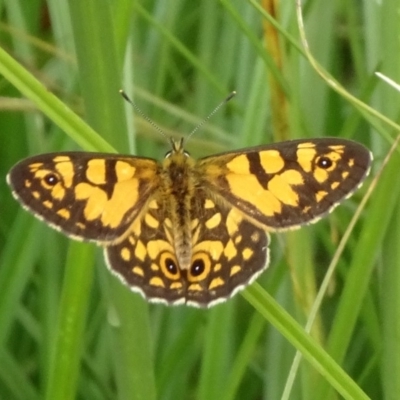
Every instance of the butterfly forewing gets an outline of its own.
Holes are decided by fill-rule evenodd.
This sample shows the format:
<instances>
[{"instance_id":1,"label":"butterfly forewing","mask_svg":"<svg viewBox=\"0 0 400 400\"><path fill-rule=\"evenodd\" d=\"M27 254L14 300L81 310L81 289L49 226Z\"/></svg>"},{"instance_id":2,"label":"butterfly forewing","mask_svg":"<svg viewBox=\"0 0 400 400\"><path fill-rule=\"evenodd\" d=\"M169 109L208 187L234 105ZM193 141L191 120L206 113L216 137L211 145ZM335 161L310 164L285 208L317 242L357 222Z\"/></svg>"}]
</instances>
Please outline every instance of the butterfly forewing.
<instances>
[{"instance_id":1,"label":"butterfly forewing","mask_svg":"<svg viewBox=\"0 0 400 400\"><path fill-rule=\"evenodd\" d=\"M54 227L74 237L99 242L111 242L120 238L125 234L133 220L140 212L157 185L157 176L158 164L152 159L133 157L128 157L99 153L67 152L40 155L32 157L22 161L13 167L8 176L8 180L14 195L28 210Z\"/></svg>"},{"instance_id":2,"label":"butterfly forewing","mask_svg":"<svg viewBox=\"0 0 400 400\"><path fill-rule=\"evenodd\" d=\"M298 140L251 148L236 152L207 157L200 161L200 167L204 170L205 182L211 190L218 193L231 204L243 211L245 215L269 230L296 228L307 223L314 222L337 206L341 200L349 196L362 183L370 168L371 154L365 147L355 142L333 138L329 139Z\"/></svg>"}]
</instances>

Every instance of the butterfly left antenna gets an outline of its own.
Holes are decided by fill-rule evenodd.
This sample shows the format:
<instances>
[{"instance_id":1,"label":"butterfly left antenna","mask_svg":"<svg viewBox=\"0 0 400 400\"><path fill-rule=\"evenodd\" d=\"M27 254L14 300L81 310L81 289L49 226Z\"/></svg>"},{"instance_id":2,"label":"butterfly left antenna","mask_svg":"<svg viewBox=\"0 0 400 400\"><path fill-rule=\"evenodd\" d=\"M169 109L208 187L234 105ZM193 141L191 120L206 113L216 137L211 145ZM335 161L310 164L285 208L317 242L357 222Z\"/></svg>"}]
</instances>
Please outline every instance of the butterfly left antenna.
<instances>
[{"instance_id":1,"label":"butterfly left antenna","mask_svg":"<svg viewBox=\"0 0 400 400\"><path fill-rule=\"evenodd\" d=\"M138 114L143 118L158 132L164 137L168 140L169 139L168 137L162 129L144 113L128 96L122 89L118 91L126 101L131 104Z\"/></svg>"}]
</instances>

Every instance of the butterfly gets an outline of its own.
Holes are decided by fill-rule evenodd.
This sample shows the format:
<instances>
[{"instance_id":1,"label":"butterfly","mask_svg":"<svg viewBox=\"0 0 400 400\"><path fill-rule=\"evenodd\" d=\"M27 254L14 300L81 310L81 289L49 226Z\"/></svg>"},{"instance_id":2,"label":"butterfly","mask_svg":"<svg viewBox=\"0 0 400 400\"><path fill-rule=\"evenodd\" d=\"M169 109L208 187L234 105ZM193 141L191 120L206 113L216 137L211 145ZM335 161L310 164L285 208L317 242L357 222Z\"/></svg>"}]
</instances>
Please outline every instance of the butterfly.
<instances>
[{"instance_id":1,"label":"butterfly","mask_svg":"<svg viewBox=\"0 0 400 400\"><path fill-rule=\"evenodd\" d=\"M185 304L200 307L208 307L224 301L255 280L269 264L269 232L298 228L321 218L357 189L369 172L372 156L368 149L356 142L335 138L322 138L288 141L218 154L196 160L184 150L184 140L171 140L171 150L161 162L148 158L104 153L64 152L37 155L20 161L9 172L7 180L15 197L24 207L49 225L74 239L90 241L102 246L109 269L134 291L141 293L148 301L169 304Z\"/></svg>"}]
</instances>

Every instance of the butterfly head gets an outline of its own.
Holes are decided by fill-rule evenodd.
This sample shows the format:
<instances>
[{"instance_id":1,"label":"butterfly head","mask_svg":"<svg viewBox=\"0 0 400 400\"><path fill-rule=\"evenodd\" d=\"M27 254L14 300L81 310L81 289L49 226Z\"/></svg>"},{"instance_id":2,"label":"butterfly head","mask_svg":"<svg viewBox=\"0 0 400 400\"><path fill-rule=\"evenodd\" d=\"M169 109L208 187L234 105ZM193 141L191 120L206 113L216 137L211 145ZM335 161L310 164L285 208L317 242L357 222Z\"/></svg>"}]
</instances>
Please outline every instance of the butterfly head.
<instances>
[{"instance_id":1,"label":"butterfly head","mask_svg":"<svg viewBox=\"0 0 400 400\"><path fill-rule=\"evenodd\" d=\"M185 157L189 157L190 156L188 152L184 149L184 139L182 136L181 138L176 140L177 139L170 138L171 150L170 150L166 153L165 158L169 158L174 155L181 155Z\"/></svg>"}]
</instances>

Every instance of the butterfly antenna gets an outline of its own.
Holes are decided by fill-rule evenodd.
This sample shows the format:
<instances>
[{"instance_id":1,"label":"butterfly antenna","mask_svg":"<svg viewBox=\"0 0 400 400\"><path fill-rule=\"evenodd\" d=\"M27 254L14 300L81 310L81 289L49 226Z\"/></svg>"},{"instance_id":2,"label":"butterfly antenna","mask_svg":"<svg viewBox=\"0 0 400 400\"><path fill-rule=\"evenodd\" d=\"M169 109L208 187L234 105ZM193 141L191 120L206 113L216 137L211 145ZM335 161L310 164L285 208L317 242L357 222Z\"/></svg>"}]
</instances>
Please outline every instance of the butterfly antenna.
<instances>
[{"instance_id":1,"label":"butterfly antenna","mask_svg":"<svg viewBox=\"0 0 400 400\"><path fill-rule=\"evenodd\" d=\"M144 113L128 96L122 89L118 91L126 101L131 104L137 113L143 118L158 132L164 137L168 140L168 137L162 129Z\"/></svg>"},{"instance_id":2,"label":"butterfly antenna","mask_svg":"<svg viewBox=\"0 0 400 400\"><path fill-rule=\"evenodd\" d=\"M194 133L200 129L218 110L228 102L236 95L236 91L232 91L211 113L206 117L190 132L185 141L186 142L192 137Z\"/></svg>"}]
</instances>

